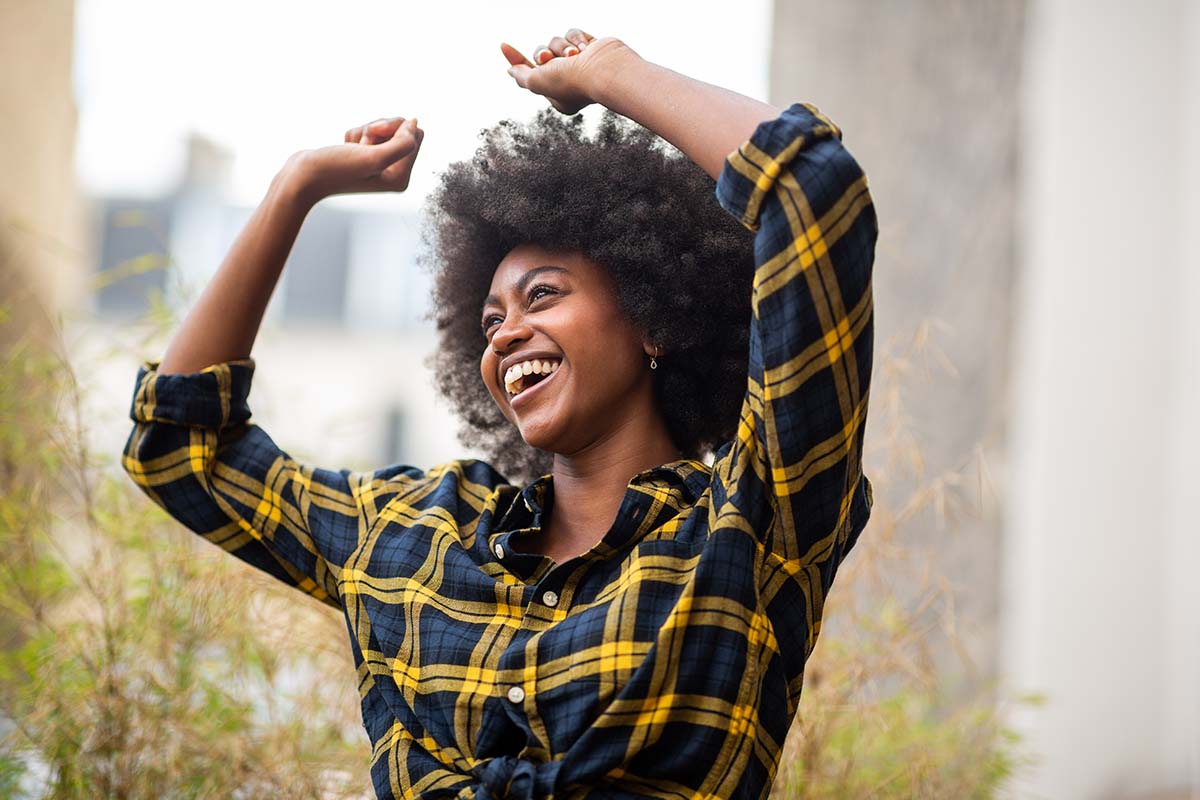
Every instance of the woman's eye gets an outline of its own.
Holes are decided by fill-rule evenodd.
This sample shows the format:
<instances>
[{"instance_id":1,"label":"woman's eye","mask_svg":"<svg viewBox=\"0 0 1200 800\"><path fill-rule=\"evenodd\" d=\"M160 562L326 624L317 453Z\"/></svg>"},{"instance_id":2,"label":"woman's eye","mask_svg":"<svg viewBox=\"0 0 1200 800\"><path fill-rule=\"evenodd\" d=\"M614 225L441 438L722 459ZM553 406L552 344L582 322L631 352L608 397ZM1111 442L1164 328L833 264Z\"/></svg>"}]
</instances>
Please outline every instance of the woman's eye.
<instances>
[{"instance_id":1,"label":"woman's eye","mask_svg":"<svg viewBox=\"0 0 1200 800\"><path fill-rule=\"evenodd\" d=\"M554 290L550 287L543 285L537 285L531 289L529 296L530 302L533 302L537 297L539 291L544 290L548 293L554 293Z\"/></svg>"},{"instance_id":2,"label":"woman's eye","mask_svg":"<svg viewBox=\"0 0 1200 800\"><path fill-rule=\"evenodd\" d=\"M528 301L531 303L540 298L540 292L544 291L548 294L555 294L556 292L553 288L545 285L536 285L529 290ZM500 320L500 317L494 315L486 317L482 322L481 329L485 335L486 335L493 325L493 320Z\"/></svg>"}]
</instances>

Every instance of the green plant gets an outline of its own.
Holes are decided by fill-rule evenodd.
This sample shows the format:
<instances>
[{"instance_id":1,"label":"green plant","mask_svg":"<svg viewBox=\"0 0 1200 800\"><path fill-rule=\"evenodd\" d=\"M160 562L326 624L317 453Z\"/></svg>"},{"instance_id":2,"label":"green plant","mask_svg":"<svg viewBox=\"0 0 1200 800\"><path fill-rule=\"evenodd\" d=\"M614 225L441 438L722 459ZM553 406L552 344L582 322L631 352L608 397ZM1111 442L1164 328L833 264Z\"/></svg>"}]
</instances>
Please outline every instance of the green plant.
<instances>
[{"instance_id":1,"label":"green plant","mask_svg":"<svg viewBox=\"0 0 1200 800\"><path fill-rule=\"evenodd\" d=\"M85 447L80 392L67 359L25 337L16 337L10 325L0 340L6 342L0 385L0 635L0 796L49 798L370 797L369 746L358 718L356 678L340 616L317 603L298 602L292 591L217 551L148 503L112 464L96 462Z\"/></svg>"},{"instance_id":2,"label":"green plant","mask_svg":"<svg viewBox=\"0 0 1200 800\"><path fill-rule=\"evenodd\" d=\"M1036 705L1045 701L1040 695L1003 698L995 678L980 681L977 690L958 686L954 672L934 656L936 649L966 657L950 581L934 572L927 551L910 542L922 519L932 514L940 528L970 507L962 495L970 463L948 473L925 478L924 459L902 407L903 386L917 361L937 360L953 375L954 369L932 345L931 323L918 328L909 352L883 355L875 386L869 447L868 474L879 489L870 523L840 571L825 606L825 628L807 664L798 712L786 742L771 797L816 800L852 798L992 798L1035 758L1022 750L1019 734L1003 725L1003 708L1010 703ZM899 485L907 471L919 476L898 511L888 506L889 489ZM980 446L975 453L981 488L987 468Z\"/></svg>"}]
</instances>

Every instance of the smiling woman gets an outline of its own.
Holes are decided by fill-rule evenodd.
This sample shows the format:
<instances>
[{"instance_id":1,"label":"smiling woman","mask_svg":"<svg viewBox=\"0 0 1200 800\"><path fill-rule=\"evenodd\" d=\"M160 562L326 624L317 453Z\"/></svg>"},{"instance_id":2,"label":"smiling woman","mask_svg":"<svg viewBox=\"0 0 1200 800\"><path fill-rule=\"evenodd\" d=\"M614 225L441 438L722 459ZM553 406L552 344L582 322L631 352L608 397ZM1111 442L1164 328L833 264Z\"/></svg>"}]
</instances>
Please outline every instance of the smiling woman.
<instances>
[{"instance_id":1,"label":"smiling woman","mask_svg":"<svg viewBox=\"0 0 1200 800\"><path fill-rule=\"evenodd\" d=\"M769 792L838 567L867 523L874 498L861 464L873 350L872 266L878 228L865 176L832 122L807 103L778 109L645 62L618 40L572 30L549 41L537 67L509 45L502 49L517 84L552 101L528 126L506 120L489 130L474 158L450 166L430 201L425 260L435 271L438 385L464 418L464 443L483 445L490 459L459 458L427 468L397 463L370 472L324 469L295 461L249 418L253 334L305 210L330 191L406 186L421 130L397 117L348 131L345 144L299 156L270 191L160 363L144 362L138 372L123 463L133 480L178 520L230 553L344 612L379 798L711 797L756 800ZM595 137L583 136L581 117L562 117L593 100L608 106Z\"/></svg>"}]
</instances>

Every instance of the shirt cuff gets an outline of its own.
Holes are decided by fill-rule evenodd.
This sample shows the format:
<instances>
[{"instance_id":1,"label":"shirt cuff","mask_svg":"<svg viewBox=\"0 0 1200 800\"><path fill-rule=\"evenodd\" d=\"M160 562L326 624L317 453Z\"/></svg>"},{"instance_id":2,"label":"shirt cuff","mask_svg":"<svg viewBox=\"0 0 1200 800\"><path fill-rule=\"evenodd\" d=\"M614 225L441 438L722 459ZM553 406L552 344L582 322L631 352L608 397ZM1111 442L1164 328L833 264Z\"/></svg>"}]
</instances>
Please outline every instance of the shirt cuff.
<instances>
[{"instance_id":1,"label":"shirt cuff","mask_svg":"<svg viewBox=\"0 0 1200 800\"><path fill-rule=\"evenodd\" d=\"M161 374L157 371L160 361L143 361L139 367L130 412L131 420L141 423L162 422L190 426L220 429L245 422L251 416L247 400L255 367L254 358L248 358L215 363L196 373L184 374Z\"/></svg>"},{"instance_id":2,"label":"shirt cuff","mask_svg":"<svg viewBox=\"0 0 1200 800\"><path fill-rule=\"evenodd\" d=\"M779 117L759 123L750 139L727 157L715 189L718 202L752 232L760 229L759 216L764 200L772 190L779 175L796 154L816 140L832 137L842 138L841 130L810 103L795 103L785 109Z\"/></svg>"}]
</instances>

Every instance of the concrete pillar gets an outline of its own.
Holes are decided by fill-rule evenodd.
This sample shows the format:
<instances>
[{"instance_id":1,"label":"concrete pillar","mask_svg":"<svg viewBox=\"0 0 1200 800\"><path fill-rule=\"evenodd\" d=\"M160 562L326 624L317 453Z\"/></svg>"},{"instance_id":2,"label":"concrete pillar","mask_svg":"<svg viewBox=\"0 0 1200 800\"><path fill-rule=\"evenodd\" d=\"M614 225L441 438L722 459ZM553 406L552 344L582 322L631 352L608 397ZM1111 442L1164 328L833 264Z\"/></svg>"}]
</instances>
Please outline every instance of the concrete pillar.
<instances>
[{"instance_id":1,"label":"concrete pillar","mask_svg":"<svg viewBox=\"0 0 1200 800\"><path fill-rule=\"evenodd\" d=\"M85 283L87 274L82 245L82 227L75 180L74 157L77 116L71 82L74 34L74 3L70 0L6 0L0 4L0 144L0 288L0 300L15 315L14 324L0 326L0 341L7 341L15 330L46 338L58 309L79 307L90 295Z\"/></svg>"},{"instance_id":2,"label":"concrete pillar","mask_svg":"<svg viewBox=\"0 0 1200 800\"><path fill-rule=\"evenodd\" d=\"M1139 3L1039 0L1031 5L1022 127L1021 270L1013 351L1012 490L1004 550L1002 669L1012 687L1046 692L1048 706L1015 714L1014 721L1045 760L1026 786L1038 796L1082 798L1185 797L1200 791L1196 768L1198 681L1198 505L1198 338L1197 171L1200 26L1196 4L1178 0Z\"/></svg>"}]
</instances>

